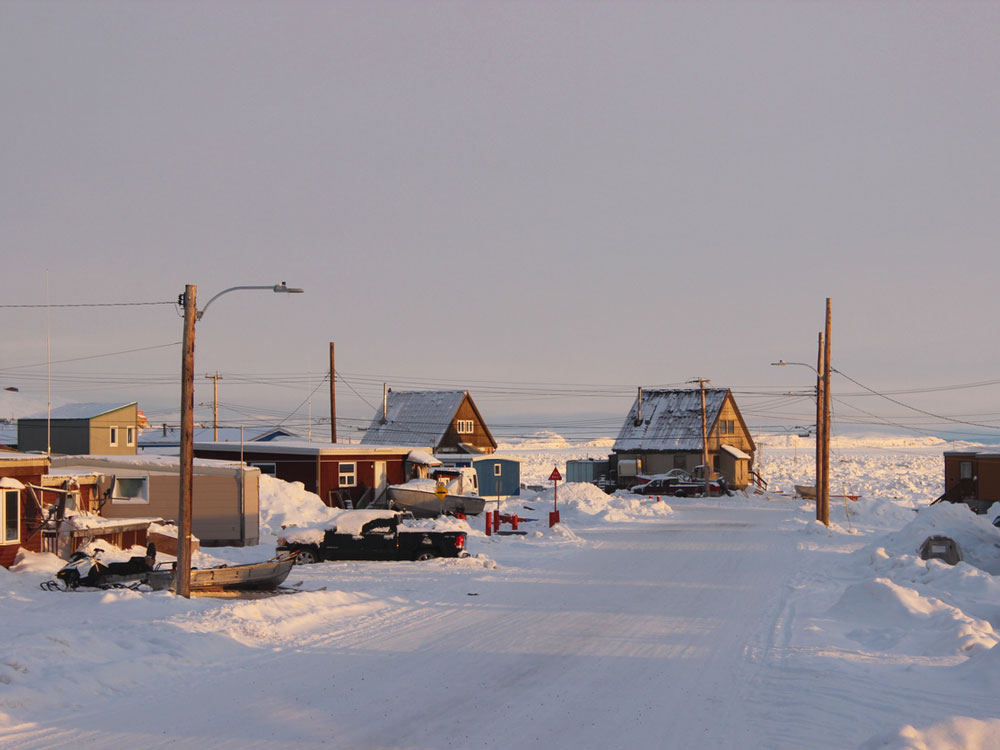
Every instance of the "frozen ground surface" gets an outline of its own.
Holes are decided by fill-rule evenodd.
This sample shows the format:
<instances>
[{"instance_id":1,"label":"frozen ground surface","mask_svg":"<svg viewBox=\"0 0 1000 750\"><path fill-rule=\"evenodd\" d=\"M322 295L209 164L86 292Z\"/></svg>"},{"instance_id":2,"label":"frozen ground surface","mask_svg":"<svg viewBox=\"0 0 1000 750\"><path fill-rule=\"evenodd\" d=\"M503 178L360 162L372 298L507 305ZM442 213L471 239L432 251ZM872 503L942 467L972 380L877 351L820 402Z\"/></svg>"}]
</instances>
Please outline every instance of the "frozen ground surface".
<instances>
[{"instance_id":1,"label":"frozen ground surface","mask_svg":"<svg viewBox=\"0 0 1000 750\"><path fill-rule=\"evenodd\" d=\"M552 490L507 504L505 510L535 519L525 537L485 537L473 521L469 559L411 563L327 563L294 569L288 582L304 592L258 600L179 599L167 593L107 592L50 593L37 587L61 565L54 557L26 555L13 572L0 571L0 747L427 748L529 747L562 749L632 747L709 748L994 748L1000 746L1000 650L995 649L1000 616L1000 532L986 519L959 507L925 507L940 491L943 442L854 442L835 445L832 479L862 499L833 506L830 530L813 521L813 508L789 497L792 483L809 484L812 467L804 441L764 446L761 463L772 493L712 500L608 496L587 485L560 485L558 497L563 523L550 531L543 522L553 503ZM272 532L290 521L317 523L327 511L295 485L265 481L262 521ZM507 449L523 459L523 479L539 484L569 457L606 454L606 448L553 446ZM916 548L931 533L958 539L967 560L955 566L918 559ZM273 553L273 542L254 549L208 549L195 563L262 559Z\"/></svg>"}]
</instances>

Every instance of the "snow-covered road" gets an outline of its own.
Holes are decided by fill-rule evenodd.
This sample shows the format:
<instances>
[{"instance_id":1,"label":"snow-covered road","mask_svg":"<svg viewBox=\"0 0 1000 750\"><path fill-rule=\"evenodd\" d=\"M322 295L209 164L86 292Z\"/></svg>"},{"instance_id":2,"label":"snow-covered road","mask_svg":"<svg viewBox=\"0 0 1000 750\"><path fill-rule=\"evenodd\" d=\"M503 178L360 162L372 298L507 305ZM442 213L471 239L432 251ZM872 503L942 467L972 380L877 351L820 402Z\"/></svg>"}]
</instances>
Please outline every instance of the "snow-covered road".
<instances>
[{"instance_id":1,"label":"snow-covered road","mask_svg":"<svg viewBox=\"0 0 1000 750\"><path fill-rule=\"evenodd\" d=\"M323 564L302 570L308 588L326 584L331 590L251 603L230 604L179 620L179 625L210 639L212 630L233 633L236 620L243 622L245 646L199 649L206 662L150 674L148 683L49 717L44 727L25 727L9 739L26 748L72 746L215 747L269 748L289 745L363 748L518 747L759 747L760 728L754 707L762 696L749 694L756 666L754 655L768 648L795 560L796 536L774 533L791 508L722 506L717 502L691 503L668 519L576 530L585 543L542 554L531 567L517 567L516 541L479 542L502 567L488 570L469 561L417 564ZM248 608L288 605L292 598L297 606L277 621L249 616ZM345 578L363 595L344 596Z\"/></svg>"}]
</instances>

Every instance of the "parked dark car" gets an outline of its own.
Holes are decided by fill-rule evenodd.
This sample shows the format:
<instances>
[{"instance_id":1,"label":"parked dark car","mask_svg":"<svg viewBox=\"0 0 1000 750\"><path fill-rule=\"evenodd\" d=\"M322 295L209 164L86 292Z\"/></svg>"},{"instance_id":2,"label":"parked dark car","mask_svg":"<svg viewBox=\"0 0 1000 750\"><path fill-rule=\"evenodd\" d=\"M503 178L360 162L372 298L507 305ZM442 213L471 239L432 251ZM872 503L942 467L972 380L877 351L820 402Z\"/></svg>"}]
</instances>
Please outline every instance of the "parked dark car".
<instances>
[{"instance_id":1,"label":"parked dark car","mask_svg":"<svg viewBox=\"0 0 1000 750\"><path fill-rule=\"evenodd\" d=\"M686 497L693 496L703 496L705 492L705 480L692 478L688 476L673 475L654 478L644 484L633 486L629 491L635 494L662 496ZM709 481L709 496L718 496L731 494L726 485L724 477Z\"/></svg>"},{"instance_id":2,"label":"parked dark car","mask_svg":"<svg viewBox=\"0 0 1000 750\"><path fill-rule=\"evenodd\" d=\"M410 528L403 523L402 514L391 511L362 511L346 511L337 518L337 526L323 530L301 530L290 528L278 542L277 553L295 552L297 565L329 560L426 560L438 557L466 557L466 533L459 531L439 531L423 528ZM358 520L370 517L359 525Z\"/></svg>"}]
</instances>

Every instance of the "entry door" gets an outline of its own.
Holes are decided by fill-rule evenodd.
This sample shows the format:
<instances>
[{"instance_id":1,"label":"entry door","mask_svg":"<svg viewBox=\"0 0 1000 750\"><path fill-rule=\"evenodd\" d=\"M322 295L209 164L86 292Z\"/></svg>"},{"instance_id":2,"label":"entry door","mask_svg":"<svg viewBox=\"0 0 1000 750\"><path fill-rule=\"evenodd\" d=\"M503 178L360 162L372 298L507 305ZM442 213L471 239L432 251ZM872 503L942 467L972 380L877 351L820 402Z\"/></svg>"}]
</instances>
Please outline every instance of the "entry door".
<instances>
[{"instance_id":1,"label":"entry door","mask_svg":"<svg viewBox=\"0 0 1000 750\"><path fill-rule=\"evenodd\" d=\"M387 490L387 465L385 461L376 461L374 464L374 477L373 481L374 497L374 502L380 501Z\"/></svg>"}]
</instances>

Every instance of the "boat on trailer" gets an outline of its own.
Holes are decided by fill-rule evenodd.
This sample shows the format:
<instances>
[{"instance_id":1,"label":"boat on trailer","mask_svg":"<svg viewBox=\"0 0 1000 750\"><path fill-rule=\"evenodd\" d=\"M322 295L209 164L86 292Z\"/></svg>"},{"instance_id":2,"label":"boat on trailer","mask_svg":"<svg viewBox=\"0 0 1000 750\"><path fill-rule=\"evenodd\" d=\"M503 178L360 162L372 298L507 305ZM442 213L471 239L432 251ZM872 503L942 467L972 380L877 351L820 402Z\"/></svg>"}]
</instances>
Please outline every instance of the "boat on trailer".
<instances>
[{"instance_id":1,"label":"boat on trailer","mask_svg":"<svg viewBox=\"0 0 1000 750\"><path fill-rule=\"evenodd\" d=\"M190 591L198 592L273 590L285 581L295 561L295 556L286 554L272 558L264 562L236 565L225 565L208 568L192 568L190 572ZM172 567L150 572L145 581L154 590L173 588L175 580L175 572Z\"/></svg>"},{"instance_id":2,"label":"boat on trailer","mask_svg":"<svg viewBox=\"0 0 1000 750\"><path fill-rule=\"evenodd\" d=\"M431 518L443 515L477 515L482 513L485 507L485 499L479 496L447 494L440 496L431 490L401 485L389 486L388 492L391 508L411 512L415 518Z\"/></svg>"}]
</instances>

